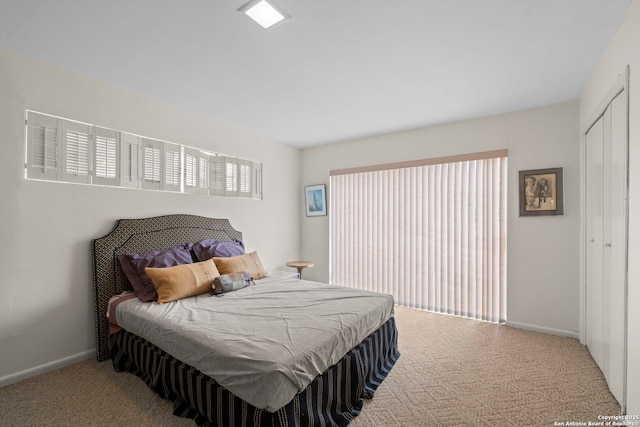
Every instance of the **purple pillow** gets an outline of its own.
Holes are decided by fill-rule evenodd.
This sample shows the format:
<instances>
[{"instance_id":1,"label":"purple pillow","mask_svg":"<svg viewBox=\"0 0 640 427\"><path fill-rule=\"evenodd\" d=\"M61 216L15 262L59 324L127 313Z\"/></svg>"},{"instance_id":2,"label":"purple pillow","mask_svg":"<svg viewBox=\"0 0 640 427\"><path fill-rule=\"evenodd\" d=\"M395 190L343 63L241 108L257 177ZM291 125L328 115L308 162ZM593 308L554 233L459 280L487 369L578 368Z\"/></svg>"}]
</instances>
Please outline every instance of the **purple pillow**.
<instances>
[{"instance_id":1,"label":"purple pillow","mask_svg":"<svg viewBox=\"0 0 640 427\"><path fill-rule=\"evenodd\" d=\"M214 247L220 242L213 239L205 239L193 245L192 250L195 256L198 261L206 261L214 256L208 254L213 253Z\"/></svg>"},{"instance_id":2,"label":"purple pillow","mask_svg":"<svg viewBox=\"0 0 640 427\"><path fill-rule=\"evenodd\" d=\"M219 242L219 241L211 239L205 239L193 245L192 249L198 261L205 261L214 257L229 257L243 255L245 251L243 243L239 240Z\"/></svg>"},{"instance_id":3,"label":"purple pillow","mask_svg":"<svg viewBox=\"0 0 640 427\"><path fill-rule=\"evenodd\" d=\"M170 248L152 251L140 254L134 253L119 255L119 259L122 269L133 288L137 297L144 302L154 301L157 300L157 294L153 283L149 277L145 272L145 267L156 267L160 268L193 263L190 251L191 243Z\"/></svg>"},{"instance_id":4,"label":"purple pillow","mask_svg":"<svg viewBox=\"0 0 640 427\"><path fill-rule=\"evenodd\" d=\"M214 252L213 257L230 257L242 255L246 252L245 251L244 246L242 242L236 240L234 241L219 242L214 248Z\"/></svg>"}]
</instances>

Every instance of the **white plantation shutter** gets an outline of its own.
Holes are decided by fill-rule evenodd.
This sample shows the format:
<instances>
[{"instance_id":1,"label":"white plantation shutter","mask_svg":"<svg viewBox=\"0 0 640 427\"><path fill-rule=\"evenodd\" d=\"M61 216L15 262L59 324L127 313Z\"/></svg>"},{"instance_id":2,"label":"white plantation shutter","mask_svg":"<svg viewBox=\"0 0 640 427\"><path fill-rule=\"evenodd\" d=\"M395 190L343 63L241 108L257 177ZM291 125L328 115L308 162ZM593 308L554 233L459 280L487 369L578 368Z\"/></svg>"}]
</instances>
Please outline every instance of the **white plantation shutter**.
<instances>
[{"instance_id":1,"label":"white plantation shutter","mask_svg":"<svg viewBox=\"0 0 640 427\"><path fill-rule=\"evenodd\" d=\"M225 158L222 156L209 156L209 194L214 195L224 196L226 187L226 179Z\"/></svg>"},{"instance_id":2,"label":"white plantation shutter","mask_svg":"<svg viewBox=\"0 0 640 427\"><path fill-rule=\"evenodd\" d=\"M198 189L197 190L198 194L205 194L205 195L209 193L209 155L203 152L199 152L198 157L198 174L197 172Z\"/></svg>"},{"instance_id":3,"label":"white plantation shutter","mask_svg":"<svg viewBox=\"0 0 640 427\"><path fill-rule=\"evenodd\" d=\"M169 191L180 191L181 173L181 148L179 145L166 142L163 143L164 165L164 182L163 189Z\"/></svg>"},{"instance_id":4,"label":"white plantation shutter","mask_svg":"<svg viewBox=\"0 0 640 427\"><path fill-rule=\"evenodd\" d=\"M507 150L492 152L469 155L469 160L448 159L444 162L402 167L381 167L373 170L332 171L330 176L331 278L333 284L391 294L397 304L494 322L504 322L506 318L506 216Z\"/></svg>"},{"instance_id":5,"label":"white plantation shutter","mask_svg":"<svg viewBox=\"0 0 640 427\"><path fill-rule=\"evenodd\" d=\"M139 188L141 184L141 161L140 150L141 141L140 137L122 132L120 134L120 186L131 188Z\"/></svg>"},{"instance_id":6,"label":"white plantation shutter","mask_svg":"<svg viewBox=\"0 0 640 427\"><path fill-rule=\"evenodd\" d=\"M69 121L64 121L63 126L63 131L65 148L63 152L64 165L63 170L63 176L66 181L77 182L90 183L91 177L91 129L90 125Z\"/></svg>"},{"instance_id":7,"label":"white plantation shutter","mask_svg":"<svg viewBox=\"0 0 640 427\"><path fill-rule=\"evenodd\" d=\"M28 111L27 116L28 137L27 146L27 178L38 179L56 180L58 176L60 128L59 130L59 123L57 118Z\"/></svg>"},{"instance_id":8,"label":"white plantation shutter","mask_svg":"<svg viewBox=\"0 0 640 427\"><path fill-rule=\"evenodd\" d=\"M251 197L252 171L252 162L238 159L237 161L238 169L238 191L237 195L240 197Z\"/></svg>"},{"instance_id":9,"label":"white plantation shutter","mask_svg":"<svg viewBox=\"0 0 640 427\"><path fill-rule=\"evenodd\" d=\"M262 163L253 162L252 166L253 170L252 181L252 185L251 198L256 199L262 199Z\"/></svg>"},{"instance_id":10,"label":"white plantation shutter","mask_svg":"<svg viewBox=\"0 0 640 427\"><path fill-rule=\"evenodd\" d=\"M184 148L184 192L189 193L196 193L198 189L198 150L193 149L189 148Z\"/></svg>"},{"instance_id":11,"label":"white plantation shutter","mask_svg":"<svg viewBox=\"0 0 640 427\"><path fill-rule=\"evenodd\" d=\"M225 192L225 196L234 196L238 195L238 176L239 178L237 159L229 157L225 157L225 173L226 177Z\"/></svg>"},{"instance_id":12,"label":"white plantation shutter","mask_svg":"<svg viewBox=\"0 0 640 427\"><path fill-rule=\"evenodd\" d=\"M114 130L98 127L94 127L95 146L94 184L110 185L117 186L119 180L118 167L119 133Z\"/></svg>"},{"instance_id":13,"label":"white plantation shutter","mask_svg":"<svg viewBox=\"0 0 640 427\"><path fill-rule=\"evenodd\" d=\"M162 181L161 182L162 172L162 143L161 141L142 138L142 187L146 189L161 189Z\"/></svg>"}]
</instances>

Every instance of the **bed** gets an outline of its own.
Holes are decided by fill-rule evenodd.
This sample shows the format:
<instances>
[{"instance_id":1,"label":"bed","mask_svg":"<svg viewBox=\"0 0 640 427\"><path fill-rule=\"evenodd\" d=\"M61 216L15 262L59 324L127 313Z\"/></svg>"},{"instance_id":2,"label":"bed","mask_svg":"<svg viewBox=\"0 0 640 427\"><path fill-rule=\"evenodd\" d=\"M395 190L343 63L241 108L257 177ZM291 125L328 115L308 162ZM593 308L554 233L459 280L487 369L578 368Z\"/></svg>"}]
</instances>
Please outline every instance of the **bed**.
<instances>
[{"instance_id":1,"label":"bed","mask_svg":"<svg viewBox=\"0 0 640 427\"><path fill-rule=\"evenodd\" d=\"M223 242L242 241L242 233L232 227L228 220L189 215L170 215L151 218L118 220L112 232L92 242L95 295L97 358L100 362L111 359L115 369L136 374L158 394L174 403L174 415L192 418L199 426L345 426L362 410L363 398L371 398L399 357L392 299L390 310L387 296L285 277L268 277L246 288L224 294L222 298L205 294L165 304L141 303L136 297L118 304L118 319L124 323L130 318L128 326L112 329L106 316L111 298L132 288L117 259L124 254L141 253L209 239ZM162 318L190 318L191 324L215 325L197 339L189 338L177 323L167 326L171 332L162 332L155 323L146 324L146 316L157 317ZM247 326L242 316L258 319ZM182 340L200 346L187 348ZM363 314L351 315L357 306ZM340 337L325 343L325 337ZM159 335L167 338L168 342L159 341ZM246 337L254 341L240 341ZM359 323L357 328L349 325Z\"/></svg>"}]
</instances>

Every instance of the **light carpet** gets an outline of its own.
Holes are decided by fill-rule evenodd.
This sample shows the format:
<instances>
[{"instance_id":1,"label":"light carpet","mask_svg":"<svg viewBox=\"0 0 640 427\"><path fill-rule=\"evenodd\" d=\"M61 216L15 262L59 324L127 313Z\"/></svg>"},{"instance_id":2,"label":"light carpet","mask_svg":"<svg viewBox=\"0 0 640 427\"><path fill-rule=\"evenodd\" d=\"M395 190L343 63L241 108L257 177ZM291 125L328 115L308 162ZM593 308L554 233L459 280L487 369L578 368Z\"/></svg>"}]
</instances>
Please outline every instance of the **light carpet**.
<instances>
[{"instance_id":1,"label":"light carpet","mask_svg":"<svg viewBox=\"0 0 640 427\"><path fill-rule=\"evenodd\" d=\"M598 421L598 415L619 415L620 407L609 391L602 374L583 345L574 339L549 335L400 307L395 307L401 357L372 400L365 402L364 411L349 425L355 427L382 426L388 427L403 426L552 426L556 423ZM0 388L0 426L195 426L192 420L181 419L172 415L172 404L156 395L138 378L131 374L114 372L110 361L99 363L94 360L87 360L52 372Z\"/></svg>"}]
</instances>

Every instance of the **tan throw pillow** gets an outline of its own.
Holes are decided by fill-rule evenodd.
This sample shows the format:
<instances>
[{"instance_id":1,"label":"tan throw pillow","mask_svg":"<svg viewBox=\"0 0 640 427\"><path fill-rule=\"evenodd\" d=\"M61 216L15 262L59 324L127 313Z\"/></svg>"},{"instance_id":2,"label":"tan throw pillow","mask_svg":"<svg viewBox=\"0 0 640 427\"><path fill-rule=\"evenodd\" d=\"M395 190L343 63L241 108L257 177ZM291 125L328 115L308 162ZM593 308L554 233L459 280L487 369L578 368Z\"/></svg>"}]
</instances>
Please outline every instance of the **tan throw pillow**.
<instances>
[{"instance_id":1,"label":"tan throw pillow","mask_svg":"<svg viewBox=\"0 0 640 427\"><path fill-rule=\"evenodd\" d=\"M201 262L171 267L159 268L155 268L149 267L145 268L145 272L151 279L158 295L158 303L165 303L209 292L214 279L220 275L215 263L211 260Z\"/></svg>"},{"instance_id":2,"label":"tan throw pillow","mask_svg":"<svg viewBox=\"0 0 640 427\"><path fill-rule=\"evenodd\" d=\"M266 271L256 251L247 254L231 257L216 257L212 258L221 274L230 274L238 272L245 271L249 273L253 279L260 279L266 277Z\"/></svg>"}]
</instances>

